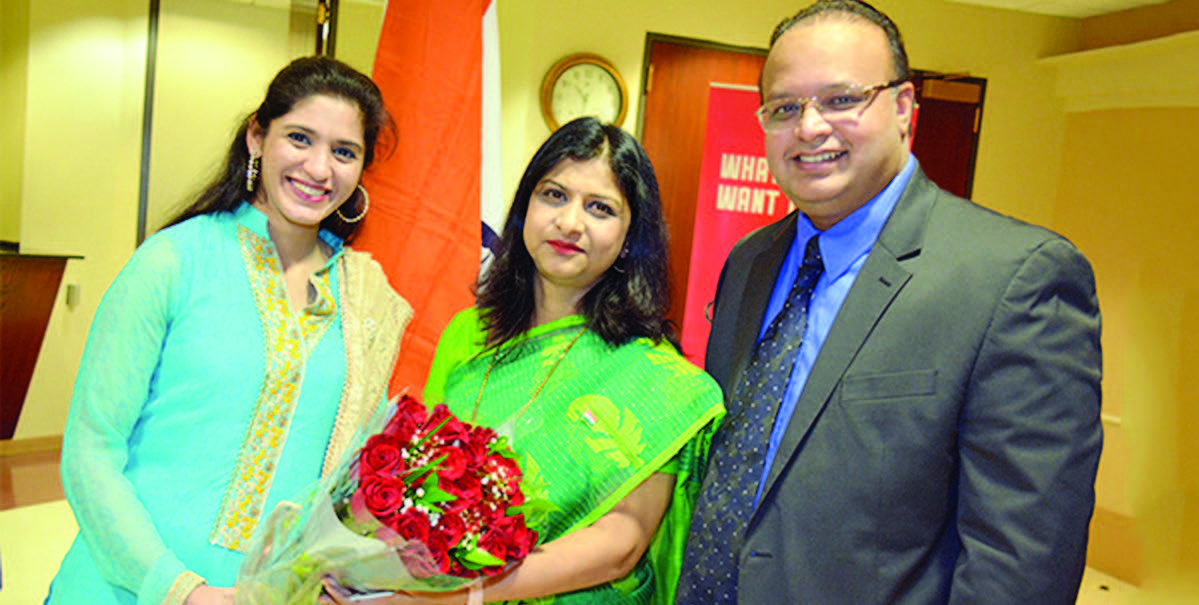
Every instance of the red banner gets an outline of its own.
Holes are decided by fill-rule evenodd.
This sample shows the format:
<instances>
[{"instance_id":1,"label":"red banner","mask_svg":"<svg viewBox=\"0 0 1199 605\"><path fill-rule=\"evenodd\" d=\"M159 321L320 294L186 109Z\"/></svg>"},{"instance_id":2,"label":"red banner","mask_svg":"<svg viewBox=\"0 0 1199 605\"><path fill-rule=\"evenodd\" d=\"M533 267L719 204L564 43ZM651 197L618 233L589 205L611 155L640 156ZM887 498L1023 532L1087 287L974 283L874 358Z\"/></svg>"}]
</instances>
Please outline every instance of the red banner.
<instances>
[{"instance_id":1,"label":"red banner","mask_svg":"<svg viewBox=\"0 0 1199 605\"><path fill-rule=\"evenodd\" d=\"M760 103L757 88L713 83L710 87L706 132L681 341L687 358L701 367L710 327L708 306L714 298L720 271L727 256L736 242L755 229L785 216L793 207L775 184L769 171L764 153L763 133L754 114Z\"/></svg>"}]
</instances>

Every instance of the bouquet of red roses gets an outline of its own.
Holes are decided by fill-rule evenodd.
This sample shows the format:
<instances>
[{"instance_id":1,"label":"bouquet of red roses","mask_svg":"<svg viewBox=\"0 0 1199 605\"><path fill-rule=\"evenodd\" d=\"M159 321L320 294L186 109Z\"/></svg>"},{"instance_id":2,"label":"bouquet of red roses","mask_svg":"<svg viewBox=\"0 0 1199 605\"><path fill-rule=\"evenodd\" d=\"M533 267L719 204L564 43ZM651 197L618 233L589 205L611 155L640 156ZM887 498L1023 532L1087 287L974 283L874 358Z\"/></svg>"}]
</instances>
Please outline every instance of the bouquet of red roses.
<instances>
[{"instance_id":1,"label":"bouquet of red roses","mask_svg":"<svg viewBox=\"0 0 1199 605\"><path fill-rule=\"evenodd\" d=\"M462 422L440 404L429 412L421 401L403 395L381 431L379 416L369 424L371 436L327 479L319 483L300 504L281 504L262 528L242 566L237 585L237 603L274 604L313 603L321 591L320 576L330 572L347 588L360 590L429 591L458 589L482 576L497 574L524 558L536 543L537 533L525 526L524 509L536 506L521 493L521 473L508 442L491 429Z\"/></svg>"}]
</instances>

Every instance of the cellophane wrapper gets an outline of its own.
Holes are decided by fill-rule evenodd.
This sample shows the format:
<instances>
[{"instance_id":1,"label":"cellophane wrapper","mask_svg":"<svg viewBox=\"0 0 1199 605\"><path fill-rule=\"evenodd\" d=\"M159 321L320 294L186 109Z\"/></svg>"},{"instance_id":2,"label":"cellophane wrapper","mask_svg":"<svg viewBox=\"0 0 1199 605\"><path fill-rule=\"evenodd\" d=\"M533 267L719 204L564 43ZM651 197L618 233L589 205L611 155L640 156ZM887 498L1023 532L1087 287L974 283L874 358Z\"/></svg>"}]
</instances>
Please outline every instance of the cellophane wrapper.
<instances>
[{"instance_id":1,"label":"cellophane wrapper","mask_svg":"<svg viewBox=\"0 0 1199 605\"><path fill-rule=\"evenodd\" d=\"M537 541L537 533L526 526L523 513L533 502L526 503L520 488L521 473L507 440L491 429L462 422L441 405L429 410L416 398L401 396L380 410L358 433L335 470L311 487L297 502L282 502L261 525L239 570L235 603L259 605L314 604L322 591L321 577L328 574L352 592L457 590L480 578L501 573L525 557Z\"/></svg>"}]
</instances>

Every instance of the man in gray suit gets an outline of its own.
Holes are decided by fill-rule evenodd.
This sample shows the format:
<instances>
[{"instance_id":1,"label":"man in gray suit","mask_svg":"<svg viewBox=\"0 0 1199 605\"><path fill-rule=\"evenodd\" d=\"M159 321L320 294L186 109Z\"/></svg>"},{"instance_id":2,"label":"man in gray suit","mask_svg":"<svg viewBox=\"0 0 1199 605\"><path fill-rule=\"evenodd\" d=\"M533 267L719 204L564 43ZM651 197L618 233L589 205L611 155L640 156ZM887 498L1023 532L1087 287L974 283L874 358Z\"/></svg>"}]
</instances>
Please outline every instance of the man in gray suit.
<instances>
[{"instance_id":1,"label":"man in gray suit","mask_svg":"<svg viewBox=\"0 0 1199 605\"><path fill-rule=\"evenodd\" d=\"M902 39L891 20L862 1L822 0L777 26L760 81L766 156L774 177L798 211L748 236L733 249L720 276L705 367L723 387L730 414L715 438L684 561L678 604L1073 604L1083 570L1100 449L1100 321L1091 266L1071 243L1051 232L993 212L941 190L926 177L908 150L915 99ZM775 342L796 320L800 326L786 344Z\"/></svg>"}]
</instances>

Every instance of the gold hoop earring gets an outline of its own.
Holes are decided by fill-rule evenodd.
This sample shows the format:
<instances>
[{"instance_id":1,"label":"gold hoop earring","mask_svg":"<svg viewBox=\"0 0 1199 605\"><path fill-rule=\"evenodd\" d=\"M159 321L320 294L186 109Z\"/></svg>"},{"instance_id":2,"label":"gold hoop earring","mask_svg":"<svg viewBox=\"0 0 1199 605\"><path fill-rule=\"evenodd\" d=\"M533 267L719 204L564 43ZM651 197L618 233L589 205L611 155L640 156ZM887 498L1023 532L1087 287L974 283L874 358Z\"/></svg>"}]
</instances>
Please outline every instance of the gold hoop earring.
<instances>
[{"instance_id":1,"label":"gold hoop earring","mask_svg":"<svg viewBox=\"0 0 1199 605\"><path fill-rule=\"evenodd\" d=\"M360 184L355 188L362 193L363 207L361 212L356 216L352 218L348 218L343 214L341 212L339 207L334 211L341 220L347 223L355 223L363 219L366 215L369 209L369 196L366 189Z\"/></svg>"},{"instance_id":2,"label":"gold hoop earring","mask_svg":"<svg viewBox=\"0 0 1199 605\"><path fill-rule=\"evenodd\" d=\"M248 161L245 175L246 177L246 191L253 194L255 187L255 183L259 173L259 158L255 157L251 155Z\"/></svg>"}]
</instances>

